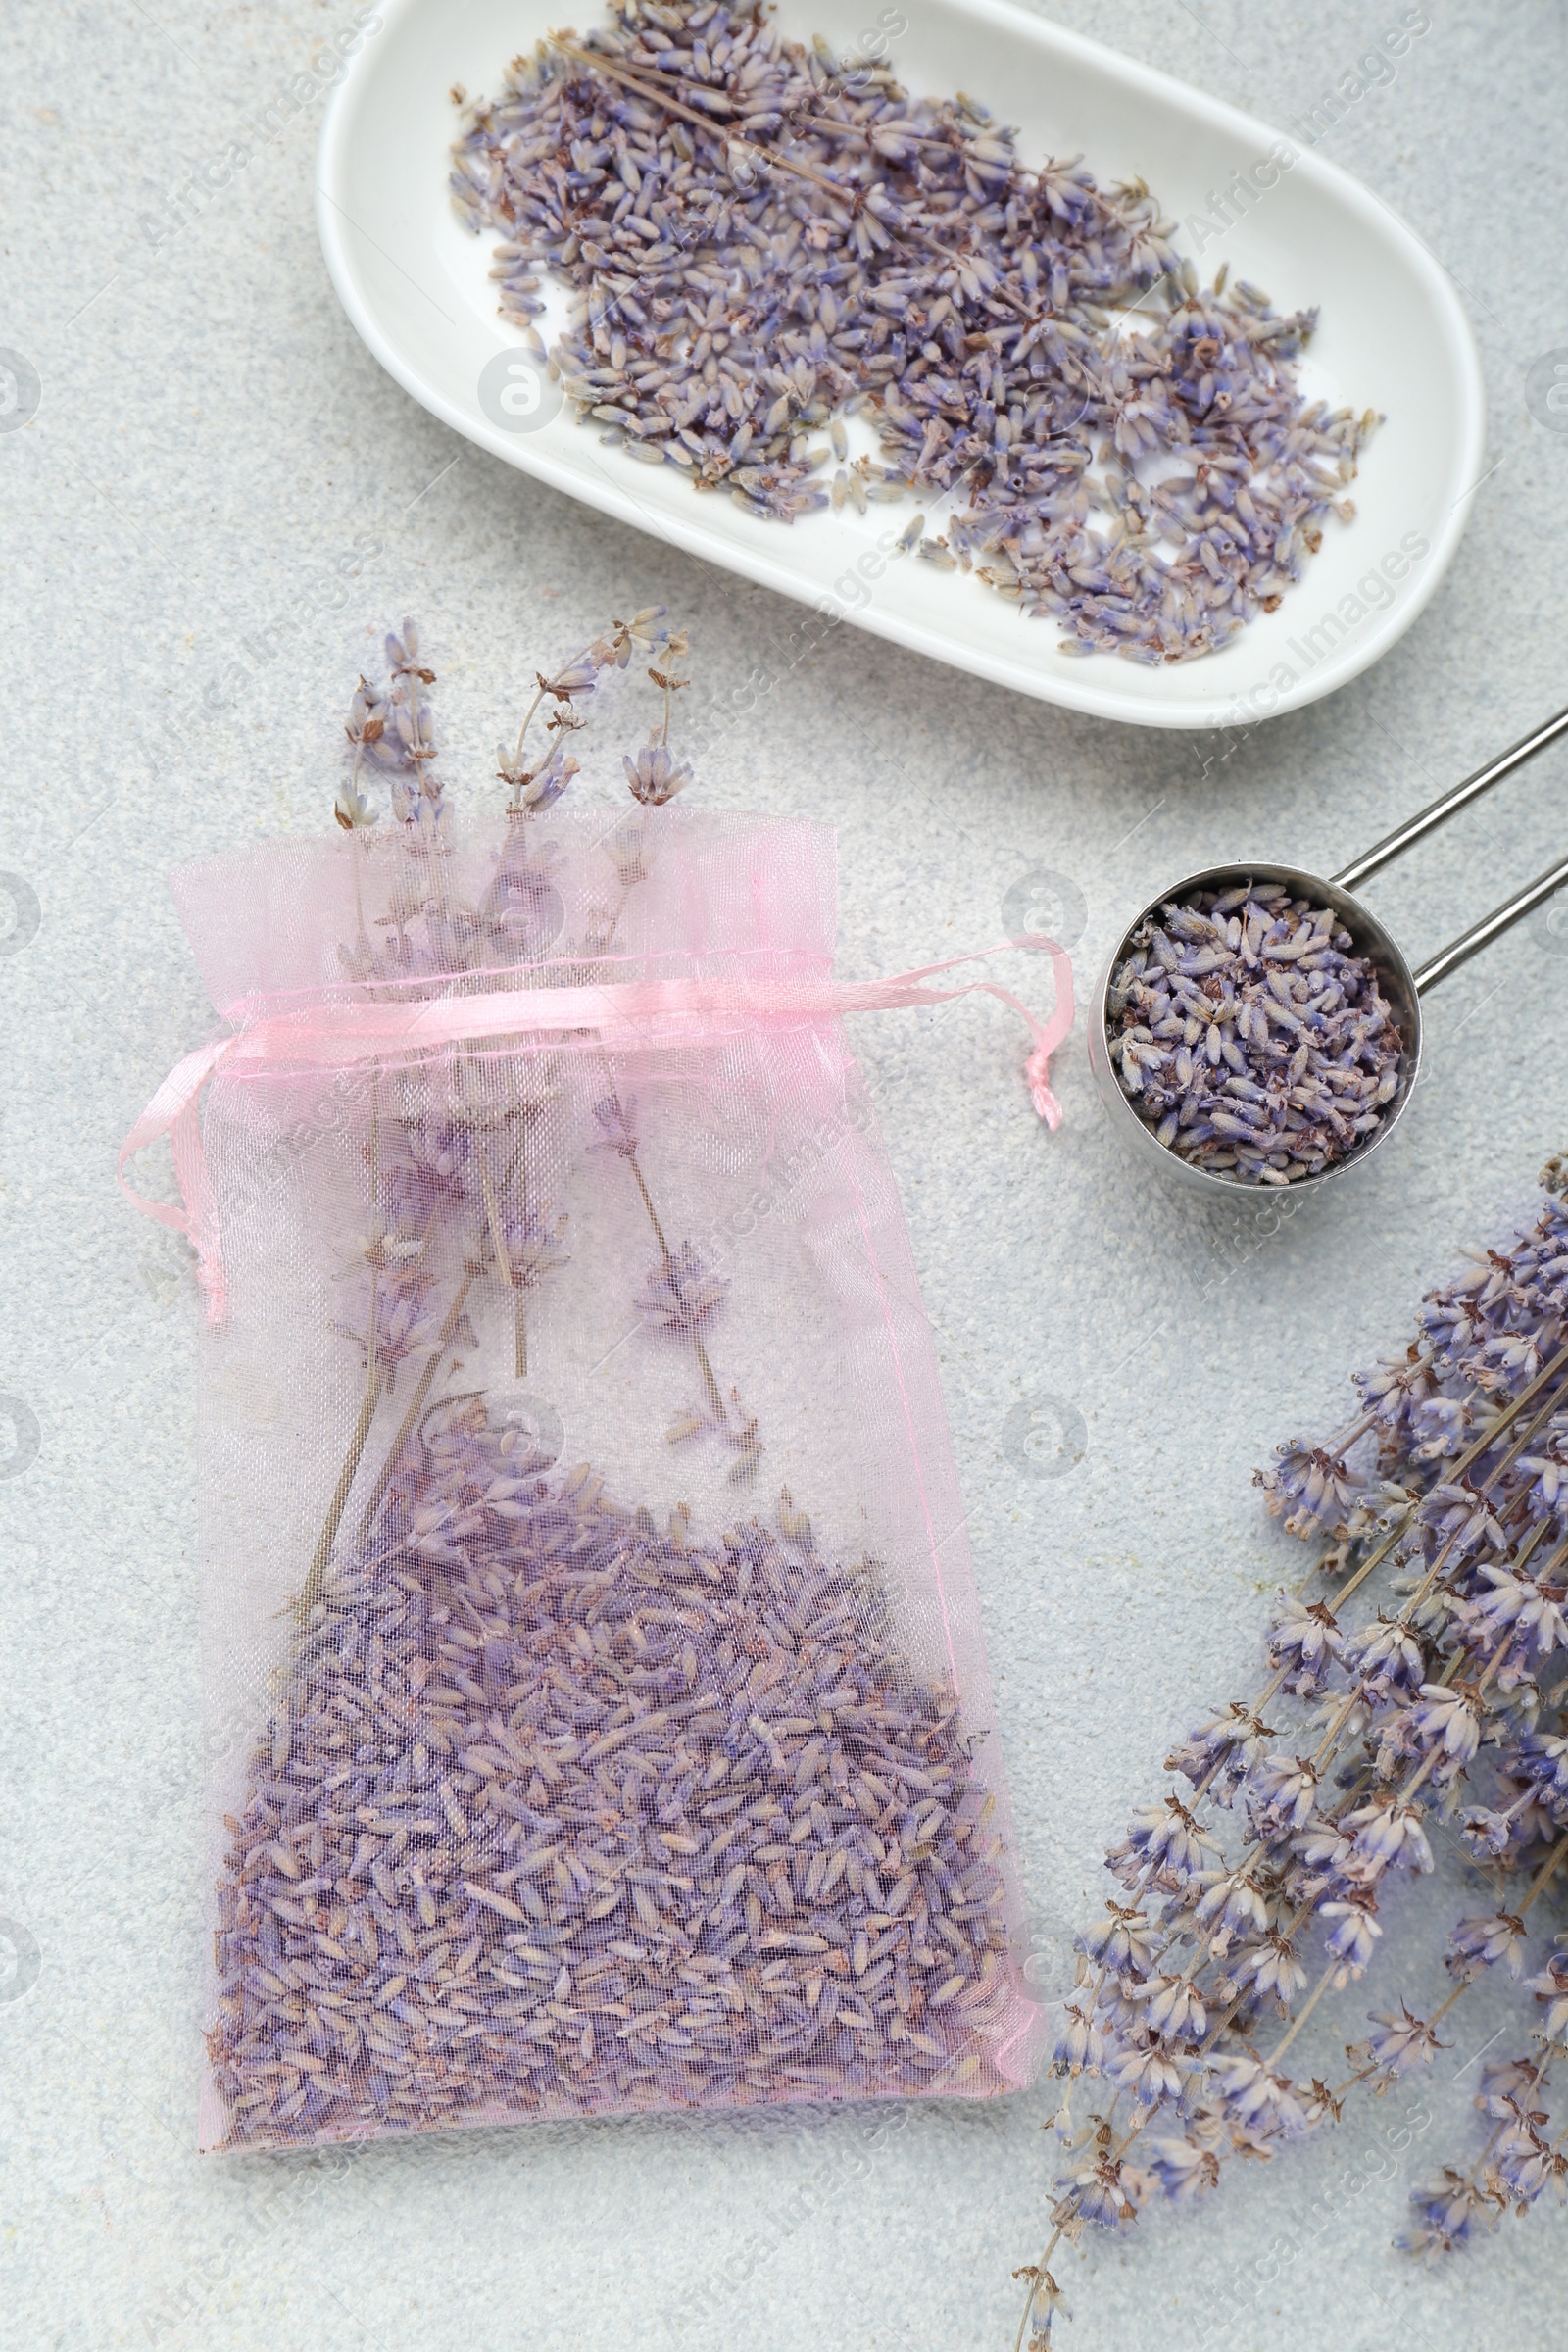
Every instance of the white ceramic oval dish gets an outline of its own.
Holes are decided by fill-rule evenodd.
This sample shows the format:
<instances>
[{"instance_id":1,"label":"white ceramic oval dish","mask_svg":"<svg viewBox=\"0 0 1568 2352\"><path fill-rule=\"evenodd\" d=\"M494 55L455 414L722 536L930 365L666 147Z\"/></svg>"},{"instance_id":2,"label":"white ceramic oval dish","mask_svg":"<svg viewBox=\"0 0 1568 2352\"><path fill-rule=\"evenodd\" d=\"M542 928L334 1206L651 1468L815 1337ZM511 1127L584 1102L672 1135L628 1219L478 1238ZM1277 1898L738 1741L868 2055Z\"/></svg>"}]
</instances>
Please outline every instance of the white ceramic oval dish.
<instances>
[{"instance_id":1,"label":"white ceramic oval dish","mask_svg":"<svg viewBox=\"0 0 1568 2352\"><path fill-rule=\"evenodd\" d=\"M1100 717L1178 729L1249 724L1317 700L1377 661L1422 611L1457 548L1483 463L1484 402L1475 344L1449 277L1412 232L1359 182L1295 141L1283 142L1295 160L1217 235L1177 234L1206 282L1222 260L1285 310L1317 304L1322 318L1302 369L1309 392L1387 416L1363 456L1351 524L1329 518L1322 549L1296 589L1217 656L1153 668L1113 657L1066 658L1052 620L1031 618L975 579L878 553L915 513L913 503L809 515L790 526L758 522L723 497L700 497L676 469L637 464L564 410L521 436L492 423L478 398L479 373L517 339L497 314L488 237L474 238L448 201L449 151L460 122L449 92L497 94L507 63L566 18L591 25L600 9L543 0L383 0L327 105L318 153L318 222L331 279L355 327L386 369L434 415L483 448L627 523L890 640L1005 686ZM1247 115L1000 0L909 0L906 31L888 42L886 61L916 95L966 90L1017 128L1024 162L1082 151L1098 179L1145 178L1171 215L1222 220L1208 200L1268 157L1281 135ZM860 52L874 13L864 0L783 0L778 21L791 38L820 32L839 52Z\"/></svg>"}]
</instances>

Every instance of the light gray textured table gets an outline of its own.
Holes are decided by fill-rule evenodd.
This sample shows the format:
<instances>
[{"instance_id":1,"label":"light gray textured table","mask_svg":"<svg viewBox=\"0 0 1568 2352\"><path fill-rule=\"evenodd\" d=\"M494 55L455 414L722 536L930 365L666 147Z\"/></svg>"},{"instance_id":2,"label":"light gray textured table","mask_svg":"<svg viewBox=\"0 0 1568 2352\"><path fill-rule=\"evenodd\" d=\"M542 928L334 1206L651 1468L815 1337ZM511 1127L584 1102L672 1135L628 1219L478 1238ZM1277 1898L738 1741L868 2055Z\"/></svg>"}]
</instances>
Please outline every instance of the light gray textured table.
<instances>
[{"instance_id":1,"label":"light gray textured table","mask_svg":"<svg viewBox=\"0 0 1568 2352\"><path fill-rule=\"evenodd\" d=\"M1076 720L839 630L798 662L779 654L797 611L572 506L451 437L376 369L328 290L311 222L316 98L269 144L253 124L349 10L81 4L7 11L5 343L36 368L43 398L27 427L0 435L7 600L0 861L36 896L8 936L3 1374L15 1448L0 1493L0 1902L15 1955L0 1983L0 2300L16 2346L392 2347L873 2347L1000 2352L1017 2317L1009 2271L1043 2241L1051 2088L984 2109L482 2132L372 2149L349 2161L197 2158L200 1723L192 1572L194 1285L184 1246L127 1213L112 1180L119 1137L209 1015L160 876L204 846L324 822L344 697L372 624L416 611L435 654L451 771L480 774L515 679L629 606L660 600L690 620L702 675L715 686L762 662L777 682L700 780L708 802L835 815L843 848L842 969L865 976L999 938L1008 890L1038 868L1071 877L1089 909L1075 960L1085 985L1145 883L1257 846L1325 869L1562 702L1568 440L1526 413L1525 369L1568 338L1561 271L1565 20L1549 0L1442 6L1390 85L1368 91L1323 144L1404 213L1459 281L1486 360L1494 464L1451 576L1395 654L1333 700L1230 746ZM1100 1857L1193 1711L1250 1686L1266 1593L1285 1563L1249 1478L1281 1436L1329 1426L1350 1365L1403 1340L1421 1284L1526 1205L1540 1160L1568 1138L1555 992L1568 976L1568 940L1538 919L1434 1000L1432 1078L1380 1163L1267 1240L1127 1174L1093 1099L1079 1035L1059 1063L1067 1125L1051 1140L1021 1107L1014 1033L993 1005L859 1024L941 1351L1047 1982L1101 1886ZM1511 2008L1478 1997L1437 2074L1424 2132L1378 2111L1066 2268L1074 2352L1187 2346L1217 2310L1235 2352L1421 2344L1526 2352L1568 2331L1563 2222L1544 2212L1435 2280L1387 2251L1413 2170L1470 2144L1465 2065ZM1057 16L1284 124L1334 87L1396 7L1060 0ZM1374 887L1377 906L1419 952L1537 870L1568 830L1564 760L1553 755ZM1368 1993L1432 1998L1435 1932L1461 1899L1449 1868L1404 1902ZM235 141L252 157L205 199L189 188ZM380 542L334 610L340 564Z\"/></svg>"}]
</instances>

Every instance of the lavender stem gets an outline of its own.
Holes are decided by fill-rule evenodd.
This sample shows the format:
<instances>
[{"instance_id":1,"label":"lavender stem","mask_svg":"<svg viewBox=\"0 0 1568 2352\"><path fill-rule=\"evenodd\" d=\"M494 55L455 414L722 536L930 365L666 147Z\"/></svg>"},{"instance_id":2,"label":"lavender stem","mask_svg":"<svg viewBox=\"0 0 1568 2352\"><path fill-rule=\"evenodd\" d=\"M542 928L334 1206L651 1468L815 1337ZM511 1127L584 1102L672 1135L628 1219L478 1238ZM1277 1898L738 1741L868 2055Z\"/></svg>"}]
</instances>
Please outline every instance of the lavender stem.
<instances>
[{"instance_id":1,"label":"lavender stem","mask_svg":"<svg viewBox=\"0 0 1568 2352\"><path fill-rule=\"evenodd\" d=\"M359 1540L362 1544L368 1541L381 1503L397 1468L404 1447L426 1399L436 1372L445 1355L466 1300L476 1270L471 1264L465 1271L436 1343L427 1357L408 1410L374 1483L361 1522Z\"/></svg>"},{"instance_id":2,"label":"lavender stem","mask_svg":"<svg viewBox=\"0 0 1568 2352\"><path fill-rule=\"evenodd\" d=\"M371 1246L369 1255L370 1286L367 1339L367 1365L365 1393L350 1444L299 1598L298 1613L302 1624L318 1596L379 1399L380 1380L378 1358L380 1199L379 1168L379 1065L371 1073L370 1164Z\"/></svg>"}]
</instances>

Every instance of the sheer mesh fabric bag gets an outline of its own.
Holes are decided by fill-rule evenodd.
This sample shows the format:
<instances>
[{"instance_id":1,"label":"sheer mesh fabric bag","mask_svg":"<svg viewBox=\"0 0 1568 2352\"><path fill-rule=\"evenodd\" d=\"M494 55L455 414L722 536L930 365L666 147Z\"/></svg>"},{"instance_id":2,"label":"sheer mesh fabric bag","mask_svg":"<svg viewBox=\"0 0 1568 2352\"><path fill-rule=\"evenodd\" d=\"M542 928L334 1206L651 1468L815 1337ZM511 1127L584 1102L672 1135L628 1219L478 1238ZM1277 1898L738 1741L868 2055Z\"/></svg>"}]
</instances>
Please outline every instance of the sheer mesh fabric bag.
<instances>
[{"instance_id":1,"label":"sheer mesh fabric bag","mask_svg":"<svg viewBox=\"0 0 1568 2352\"><path fill-rule=\"evenodd\" d=\"M933 1350L897 1197L841 1012L948 995L925 981L836 985L834 836L814 825L652 808L623 822L600 809L270 842L180 871L174 892L224 1033L171 1077L125 1149L171 1134L185 1206L155 1209L196 1244L210 1309L200 1358L200 1557L209 1759L206 2147L283 2146L462 2124L779 2101L1004 2093L1029 2079L1036 2014L1020 1970L1021 1902L970 1561ZM1071 1015L1067 997L1030 1065L1043 1109L1047 1049Z\"/></svg>"}]
</instances>

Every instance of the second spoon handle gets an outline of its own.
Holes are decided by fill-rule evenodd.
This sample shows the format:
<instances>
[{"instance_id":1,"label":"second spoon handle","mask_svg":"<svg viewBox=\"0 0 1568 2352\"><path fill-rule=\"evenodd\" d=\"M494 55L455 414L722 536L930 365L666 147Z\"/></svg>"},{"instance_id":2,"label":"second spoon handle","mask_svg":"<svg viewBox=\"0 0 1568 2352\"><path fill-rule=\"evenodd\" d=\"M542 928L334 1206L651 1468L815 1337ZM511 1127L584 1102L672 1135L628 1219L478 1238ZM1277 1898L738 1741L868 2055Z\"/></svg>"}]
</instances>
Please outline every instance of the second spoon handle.
<instances>
[{"instance_id":1,"label":"second spoon handle","mask_svg":"<svg viewBox=\"0 0 1568 2352\"><path fill-rule=\"evenodd\" d=\"M1332 877L1338 886L1353 891L1360 883L1446 820L1568 730L1568 709L1563 710L1408 819Z\"/></svg>"},{"instance_id":2,"label":"second spoon handle","mask_svg":"<svg viewBox=\"0 0 1568 2352\"><path fill-rule=\"evenodd\" d=\"M1531 882L1412 972L1416 994L1422 995L1568 883L1568 858Z\"/></svg>"}]
</instances>

